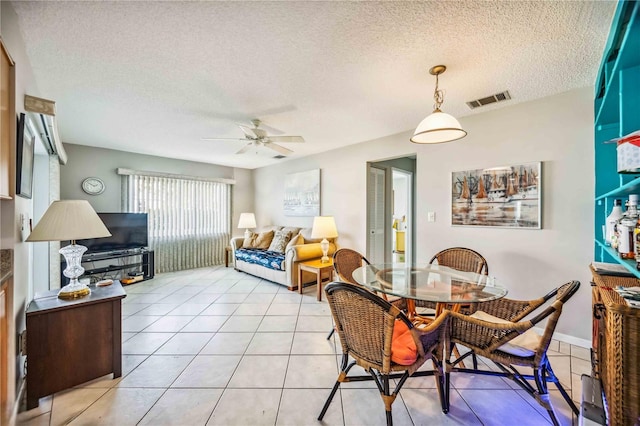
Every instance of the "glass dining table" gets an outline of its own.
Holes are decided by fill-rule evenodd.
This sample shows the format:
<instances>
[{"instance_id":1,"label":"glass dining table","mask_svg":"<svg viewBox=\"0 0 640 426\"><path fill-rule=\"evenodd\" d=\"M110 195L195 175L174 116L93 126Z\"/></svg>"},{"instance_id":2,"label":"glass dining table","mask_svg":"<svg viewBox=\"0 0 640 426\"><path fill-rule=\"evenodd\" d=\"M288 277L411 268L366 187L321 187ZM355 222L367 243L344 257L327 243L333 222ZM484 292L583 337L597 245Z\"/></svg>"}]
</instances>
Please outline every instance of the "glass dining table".
<instances>
[{"instance_id":1,"label":"glass dining table","mask_svg":"<svg viewBox=\"0 0 640 426\"><path fill-rule=\"evenodd\" d=\"M400 297L407 301L407 310L409 318L413 320L422 318L416 313L416 300L432 302L436 303L436 317L446 308L453 311L459 311L461 305L490 301L504 297L508 292L494 277L470 272L466 272L435 264L390 264L370 264L356 269L352 275L357 282L372 291Z\"/></svg>"}]
</instances>

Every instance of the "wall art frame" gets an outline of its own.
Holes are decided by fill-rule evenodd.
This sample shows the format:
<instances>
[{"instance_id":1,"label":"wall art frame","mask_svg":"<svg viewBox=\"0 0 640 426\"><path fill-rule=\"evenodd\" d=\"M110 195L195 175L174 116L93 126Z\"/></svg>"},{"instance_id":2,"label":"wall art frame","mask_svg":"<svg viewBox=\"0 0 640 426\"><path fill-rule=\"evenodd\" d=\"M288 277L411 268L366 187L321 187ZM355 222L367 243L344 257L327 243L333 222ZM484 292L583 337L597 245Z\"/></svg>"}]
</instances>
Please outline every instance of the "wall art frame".
<instances>
[{"instance_id":1,"label":"wall art frame","mask_svg":"<svg viewBox=\"0 0 640 426\"><path fill-rule=\"evenodd\" d=\"M452 173L451 226L467 226L494 227L524 229L542 229L542 162L534 162L453 172Z\"/></svg>"},{"instance_id":2,"label":"wall art frame","mask_svg":"<svg viewBox=\"0 0 640 426\"><path fill-rule=\"evenodd\" d=\"M285 216L320 216L320 168L308 171L289 174L285 175L285 185L283 207Z\"/></svg>"}]
</instances>

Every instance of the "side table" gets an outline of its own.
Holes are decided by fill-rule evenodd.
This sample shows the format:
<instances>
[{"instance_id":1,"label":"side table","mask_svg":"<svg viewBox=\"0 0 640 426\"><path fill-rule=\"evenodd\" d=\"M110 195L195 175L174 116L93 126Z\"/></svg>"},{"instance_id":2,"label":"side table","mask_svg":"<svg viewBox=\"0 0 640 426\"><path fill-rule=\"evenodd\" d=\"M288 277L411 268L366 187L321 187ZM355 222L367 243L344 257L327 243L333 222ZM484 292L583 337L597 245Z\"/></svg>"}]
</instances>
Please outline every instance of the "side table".
<instances>
[{"instance_id":1,"label":"side table","mask_svg":"<svg viewBox=\"0 0 640 426\"><path fill-rule=\"evenodd\" d=\"M91 294L82 298L70 300L64 300L57 297L58 290L49 291L31 301L26 312L27 346L27 410L37 407L40 398L83 383L110 373L116 378L121 376L122 366L121 300L127 295L118 280L111 285L106 287L91 287Z\"/></svg>"},{"instance_id":2,"label":"side table","mask_svg":"<svg viewBox=\"0 0 640 426\"><path fill-rule=\"evenodd\" d=\"M302 276L304 271L316 274L317 296L318 301L322 301L322 283L331 281L333 277L333 261L331 258L328 263L323 263L318 259L299 263L298 280L298 290L301 295L303 292L303 284Z\"/></svg>"}]
</instances>

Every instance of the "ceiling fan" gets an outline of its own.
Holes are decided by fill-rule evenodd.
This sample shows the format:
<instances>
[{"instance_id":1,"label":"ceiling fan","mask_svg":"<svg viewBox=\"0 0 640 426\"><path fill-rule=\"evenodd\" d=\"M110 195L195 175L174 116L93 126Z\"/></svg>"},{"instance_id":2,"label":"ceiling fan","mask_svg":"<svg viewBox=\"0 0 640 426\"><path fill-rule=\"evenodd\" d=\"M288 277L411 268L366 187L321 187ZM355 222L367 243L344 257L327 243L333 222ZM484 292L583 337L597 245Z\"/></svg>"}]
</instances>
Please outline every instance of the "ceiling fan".
<instances>
[{"instance_id":1,"label":"ceiling fan","mask_svg":"<svg viewBox=\"0 0 640 426\"><path fill-rule=\"evenodd\" d=\"M235 153L240 154L247 152L252 146L263 146L273 150L283 155L288 155L294 152L293 151L274 142L289 143L299 143L306 142L302 136L269 136L265 130L260 128L261 120L255 119L251 121L254 127L252 128L241 124L237 124L246 136L243 138L202 138L203 141L225 140L244 141L248 141L248 144Z\"/></svg>"}]
</instances>

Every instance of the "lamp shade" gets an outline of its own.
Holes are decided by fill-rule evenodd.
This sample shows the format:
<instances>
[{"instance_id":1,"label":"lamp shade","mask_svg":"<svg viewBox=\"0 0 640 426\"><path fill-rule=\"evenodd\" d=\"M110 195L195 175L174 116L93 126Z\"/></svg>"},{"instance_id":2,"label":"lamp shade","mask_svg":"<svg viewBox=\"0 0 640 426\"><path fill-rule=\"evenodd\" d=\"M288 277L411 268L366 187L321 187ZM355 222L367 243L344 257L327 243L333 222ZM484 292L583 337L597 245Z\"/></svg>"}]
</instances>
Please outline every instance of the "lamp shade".
<instances>
[{"instance_id":1,"label":"lamp shade","mask_svg":"<svg viewBox=\"0 0 640 426\"><path fill-rule=\"evenodd\" d=\"M241 213L238 224L238 228L244 228L246 229L251 228L255 228L256 226L256 221L254 213Z\"/></svg>"},{"instance_id":2,"label":"lamp shade","mask_svg":"<svg viewBox=\"0 0 640 426\"><path fill-rule=\"evenodd\" d=\"M52 203L31 233L26 241L60 241L107 237L112 235L87 200L59 200Z\"/></svg>"},{"instance_id":3,"label":"lamp shade","mask_svg":"<svg viewBox=\"0 0 640 426\"><path fill-rule=\"evenodd\" d=\"M422 144L432 144L448 142L463 138L468 134L462 129L460 124L456 118L440 111L436 110L422 121L418 126L412 138L410 138L411 142Z\"/></svg>"},{"instance_id":4,"label":"lamp shade","mask_svg":"<svg viewBox=\"0 0 640 426\"><path fill-rule=\"evenodd\" d=\"M311 238L337 238L338 236L336 225L333 216L319 216L314 218L311 236Z\"/></svg>"}]
</instances>

